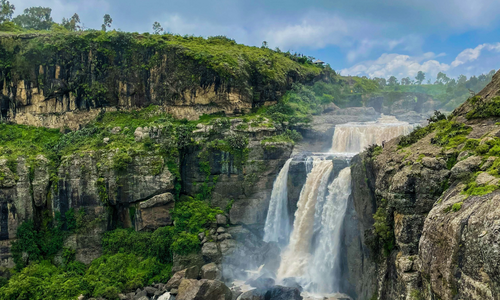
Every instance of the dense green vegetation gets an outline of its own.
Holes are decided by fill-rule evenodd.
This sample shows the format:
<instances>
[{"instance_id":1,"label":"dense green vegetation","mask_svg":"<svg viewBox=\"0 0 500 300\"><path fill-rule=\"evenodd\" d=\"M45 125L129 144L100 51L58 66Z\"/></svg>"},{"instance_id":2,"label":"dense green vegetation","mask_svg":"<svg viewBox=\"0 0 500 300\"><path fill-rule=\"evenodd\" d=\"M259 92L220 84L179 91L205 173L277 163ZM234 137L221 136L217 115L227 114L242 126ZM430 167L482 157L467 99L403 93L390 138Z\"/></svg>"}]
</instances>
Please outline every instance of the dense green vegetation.
<instances>
[{"instance_id":1,"label":"dense green vegetation","mask_svg":"<svg viewBox=\"0 0 500 300\"><path fill-rule=\"evenodd\" d=\"M468 102L472 105L472 109L466 114L466 118L469 119L485 118L492 117L500 117L500 97L495 97L487 101L478 96L476 96L469 99L468 98Z\"/></svg>"},{"instance_id":2,"label":"dense green vegetation","mask_svg":"<svg viewBox=\"0 0 500 300\"><path fill-rule=\"evenodd\" d=\"M18 229L18 238L13 249L14 255L19 256L23 252L27 252L29 259L29 265L23 269L24 261L20 263L19 269L5 285L0 288L0 299L73 299L82 294L95 297L105 297L109 299L116 299L118 293L132 291L140 287L157 282L166 282L170 278L173 253L188 254L199 249L198 233L206 231L216 219L216 215L223 211L210 207L206 202L183 197L177 204L172 213L176 226L158 228L153 232L136 232L131 229L118 229L105 233L102 242L104 255L95 260L88 266L76 261L74 250L61 247L65 235L61 226L39 231L34 228L31 220L25 223ZM62 258L61 262L55 265L51 263L56 255ZM22 258L17 257L17 262Z\"/></svg>"}]
</instances>

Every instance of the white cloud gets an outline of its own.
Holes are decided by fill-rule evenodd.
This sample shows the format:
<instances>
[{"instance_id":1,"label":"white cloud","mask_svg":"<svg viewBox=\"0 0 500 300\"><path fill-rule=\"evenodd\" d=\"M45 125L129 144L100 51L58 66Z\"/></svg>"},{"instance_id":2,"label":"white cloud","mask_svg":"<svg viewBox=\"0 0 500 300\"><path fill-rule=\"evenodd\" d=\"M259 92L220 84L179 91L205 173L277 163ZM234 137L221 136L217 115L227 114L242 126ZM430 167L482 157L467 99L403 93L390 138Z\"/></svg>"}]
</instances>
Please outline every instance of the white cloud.
<instances>
[{"instance_id":1,"label":"white cloud","mask_svg":"<svg viewBox=\"0 0 500 300\"><path fill-rule=\"evenodd\" d=\"M500 43L495 43L497 44L486 44L478 45L475 49L469 48L461 52L451 64L452 67L456 67L463 64L477 60L481 54L482 50L500 52Z\"/></svg>"},{"instance_id":2,"label":"white cloud","mask_svg":"<svg viewBox=\"0 0 500 300\"><path fill-rule=\"evenodd\" d=\"M413 77L420 71L422 71L434 75L442 71L446 71L449 69L449 65L437 61L431 58L439 57L430 51L419 57L413 57L408 55L394 54L382 54L377 60L371 61L366 61L349 68L341 70L341 75L367 75L371 77L381 77L386 78L393 75L401 78L408 76Z\"/></svg>"},{"instance_id":3,"label":"white cloud","mask_svg":"<svg viewBox=\"0 0 500 300\"><path fill-rule=\"evenodd\" d=\"M409 76L411 78L415 77L419 70L428 74L428 78L435 78L438 72L442 72L451 71L457 73L461 71L460 66L476 60L480 57L481 51L485 50L495 52L500 52L500 43L495 44L482 44L473 49L467 49L458 54L454 61L450 64L442 63L435 59L446 55L443 53L437 55L431 52L426 53L420 56L412 56L393 53L391 54L386 53L381 55L378 59L371 61L365 61L340 71L342 75L366 75L372 77L380 77L387 78L393 75L400 78ZM475 68L465 66L464 70L470 71Z\"/></svg>"}]
</instances>

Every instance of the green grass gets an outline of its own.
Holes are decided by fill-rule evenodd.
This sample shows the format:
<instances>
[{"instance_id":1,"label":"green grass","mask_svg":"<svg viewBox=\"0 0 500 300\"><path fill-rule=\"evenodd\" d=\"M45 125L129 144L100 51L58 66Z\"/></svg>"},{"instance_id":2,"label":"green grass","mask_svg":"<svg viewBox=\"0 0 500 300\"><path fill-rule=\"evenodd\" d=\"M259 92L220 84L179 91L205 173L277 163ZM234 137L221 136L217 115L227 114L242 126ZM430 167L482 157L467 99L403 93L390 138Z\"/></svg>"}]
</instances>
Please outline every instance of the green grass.
<instances>
[{"instance_id":1,"label":"green grass","mask_svg":"<svg viewBox=\"0 0 500 300\"><path fill-rule=\"evenodd\" d=\"M493 117L500 117L500 96L495 97L489 100L490 101L485 101L478 96L471 98L467 101L474 107L466 115L466 119L473 119Z\"/></svg>"}]
</instances>

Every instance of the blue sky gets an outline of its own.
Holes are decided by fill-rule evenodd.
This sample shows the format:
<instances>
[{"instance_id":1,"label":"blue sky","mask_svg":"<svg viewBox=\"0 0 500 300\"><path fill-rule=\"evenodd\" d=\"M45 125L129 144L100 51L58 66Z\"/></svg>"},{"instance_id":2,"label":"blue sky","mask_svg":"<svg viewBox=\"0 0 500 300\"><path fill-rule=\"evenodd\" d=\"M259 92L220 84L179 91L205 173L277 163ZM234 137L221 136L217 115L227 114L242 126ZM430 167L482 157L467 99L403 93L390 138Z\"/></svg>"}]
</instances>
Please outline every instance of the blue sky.
<instances>
[{"instance_id":1,"label":"blue sky","mask_svg":"<svg viewBox=\"0 0 500 300\"><path fill-rule=\"evenodd\" d=\"M58 21L77 12L87 28L100 28L103 14L109 13L113 19L113 28L128 31L144 32L151 31L153 22L159 21L167 32L201 36L226 35L243 44L259 46L266 40L269 46L313 56L327 62L336 70L344 74L387 78L392 75L400 78L408 76L413 78L419 70L425 71L428 77L434 78L437 73L442 71L453 77L463 74L469 76L500 68L500 0L311 0L307 1L261 0L181 0L10 0L16 7L17 14L29 6L47 6L53 9L53 19Z\"/></svg>"}]
</instances>

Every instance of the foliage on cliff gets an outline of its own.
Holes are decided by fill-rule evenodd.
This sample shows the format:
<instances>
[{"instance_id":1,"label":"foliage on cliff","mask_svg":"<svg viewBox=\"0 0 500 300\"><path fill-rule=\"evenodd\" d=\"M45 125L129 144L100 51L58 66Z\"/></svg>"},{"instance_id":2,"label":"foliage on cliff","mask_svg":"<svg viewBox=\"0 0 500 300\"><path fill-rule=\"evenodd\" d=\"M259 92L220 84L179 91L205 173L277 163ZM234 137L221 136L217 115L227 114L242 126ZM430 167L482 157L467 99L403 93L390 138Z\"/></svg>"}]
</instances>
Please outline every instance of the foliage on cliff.
<instances>
[{"instance_id":1,"label":"foliage on cliff","mask_svg":"<svg viewBox=\"0 0 500 300\"><path fill-rule=\"evenodd\" d=\"M157 35L119 32L87 31L83 32L41 32L22 34L4 34L0 36L0 80L10 82L14 80L23 80L32 87L39 87L45 97L56 97L71 94L82 107L117 106L119 95L128 84L134 90L126 92L132 94L136 105L142 106L150 104L170 104L179 99L189 100L188 93L196 93L196 89L212 87L216 92L235 92L241 94L250 102L276 101L288 88L292 82L310 82L322 73L323 69L288 53L264 48L244 46L224 37L213 37L207 38L167 34ZM150 93L152 89L157 96L154 100ZM124 82L125 86L120 86L119 82ZM167 87L164 82L171 83Z\"/></svg>"},{"instance_id":2,"label":"foliage on cliff","mask_svg":"<svg viewBox=\"0 0 500 300\"><path fill-rule=\"evenodd\" d=\"M118 293L132 291L143 286L157 282L167 282L171 275L171 266L173 259L173 253L186 254L199 250L200 245L197 234L206 230L216 219L216 214L223 213L220 209L212 208L205 202L186 197L176 204L173 214L176 226L158 228L153 232L136 232L131 229L118 229L105 233L102 242L104 255L93 261L88 267L76 261L74 250L61 247L64 236L60 231L57 243L51 243L46 237L53 238L53 232L47 233L36 231L31 221L26 223L19 229L17 243L23 247L18 250L28 252L30 264L12 277L5 286L0 287L0 299L73 299L82 294L95 297L105 297L109 299L117 299ZM62 263L55 265L49 262L57 254L62 252ZM50 250L43 249L48 246Z\"/></svg>"}]
</instances>

